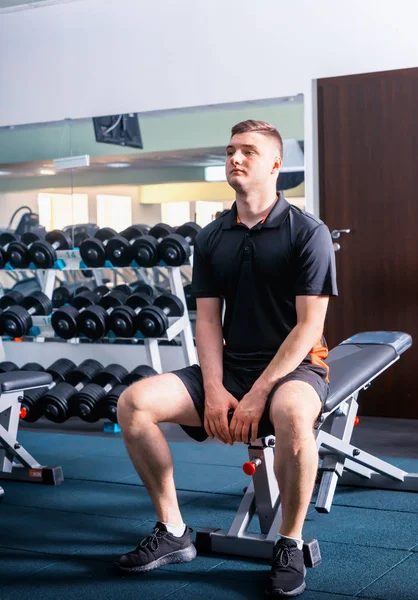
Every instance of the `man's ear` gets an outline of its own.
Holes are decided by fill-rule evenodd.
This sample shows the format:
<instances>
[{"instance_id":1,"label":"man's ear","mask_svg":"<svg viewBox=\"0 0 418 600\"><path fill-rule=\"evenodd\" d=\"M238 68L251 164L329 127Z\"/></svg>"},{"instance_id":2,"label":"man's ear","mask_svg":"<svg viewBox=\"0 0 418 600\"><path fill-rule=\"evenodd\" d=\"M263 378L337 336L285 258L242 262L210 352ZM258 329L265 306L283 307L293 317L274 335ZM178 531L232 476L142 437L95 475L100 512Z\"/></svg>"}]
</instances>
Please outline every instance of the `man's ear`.
<instances>
[{"instance_id":1,"label":"man's ear","mask_svg":"<svg viewBox=\"0 0 418 600\"><path fill-rule=\"evenodd\" d=\"M278 173L281 168L283 164L282 158L279 156L275 156L272 170L272 174L278 174Z\"/></svg>"}]
</instances>

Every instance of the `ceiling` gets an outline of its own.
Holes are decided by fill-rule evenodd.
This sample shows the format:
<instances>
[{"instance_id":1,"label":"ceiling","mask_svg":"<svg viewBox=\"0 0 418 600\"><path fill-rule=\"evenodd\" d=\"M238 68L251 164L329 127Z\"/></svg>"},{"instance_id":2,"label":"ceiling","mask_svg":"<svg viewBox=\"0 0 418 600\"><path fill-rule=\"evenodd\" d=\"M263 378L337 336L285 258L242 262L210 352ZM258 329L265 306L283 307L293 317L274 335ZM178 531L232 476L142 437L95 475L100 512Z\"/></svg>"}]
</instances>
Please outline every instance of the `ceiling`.
<instances>
[{"instance_id":1,"label":"ceiling","mask_svg":"<svg viewBox=\"0 0 418 600\"><path fill-rule=\"evenodd\" d=\"M0 0L0 13L39 8L50 5L66 3L75 1L79 0L28 0L24 1L20 0Z\"/></svg>"},{"instance_id":2,"label":"ceiling","mask_svg":"<svg viewBox=\"0 0 418 600\"><path fill-rule=\"evenodd\" d=\"M147 153L139 155L123 155L90 157L90 167L78 167L70 170L74 173L80 173L84 172L95 173L135 170L169 167L202 167L222 165L225 160L225 147L215 148L184 150L165 152ZM16 178L53 175L55 173L49 172L41 173L41 170L54 170L53 160L41 160L43 161L26 162L10 164L0 164L0 175L10 178ZM109 164L120 165L120 168L109 166Z\"/></svg>"}]
</instances>

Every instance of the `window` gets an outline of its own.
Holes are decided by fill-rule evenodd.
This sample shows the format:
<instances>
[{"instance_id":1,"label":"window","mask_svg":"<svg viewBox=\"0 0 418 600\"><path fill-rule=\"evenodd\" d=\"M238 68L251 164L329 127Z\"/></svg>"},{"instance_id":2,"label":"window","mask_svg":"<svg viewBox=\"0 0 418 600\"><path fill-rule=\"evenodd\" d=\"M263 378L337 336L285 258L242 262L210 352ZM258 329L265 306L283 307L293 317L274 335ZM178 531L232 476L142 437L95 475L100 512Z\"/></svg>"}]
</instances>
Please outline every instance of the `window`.
<instances>
[{"instance_id":1,"label":"window","mask_svg":"<svg viewBox=\"0 0 418 600\"><path fill-rule=\"evenodd\" d=\"M40 224L44 226L48 232L57 228L61 230L66 226L84 223L88 223L88 194L60 194L38 193L38 207Z\"/></svg>"},{"instance_id":2,"label":"window","mask_svg":"<svg viewBox=\"0 0 418 600\"><path fill-rule=\"evenodd\" d=\"M103 195L97 195L97 224L100 228L105 227L110 227L119 232L132 225L132 206L131 197L127 196Z\"/></svg>"},{"instance_id":3,"label":"window","mask_svg":"<svg viewBox=\"0 0 418 600\"><path fill-rule=\"evenodd\" d=\"M200 226L204 227L216 218L216 213L224 210L223 202L216 202L200 201L196 201L196 221Z\"/></svg>"},{"instance_id":4,"label":"window","mask_svg":"<svg viewBox=\"0 0 418 600\"><path fill-rule=\"evenodd\" d=\"M185 223L190 221L190 202L169 202L161 204L161 218L163 222L172 226L179 226Z\"/></svg>"}]
</instances>

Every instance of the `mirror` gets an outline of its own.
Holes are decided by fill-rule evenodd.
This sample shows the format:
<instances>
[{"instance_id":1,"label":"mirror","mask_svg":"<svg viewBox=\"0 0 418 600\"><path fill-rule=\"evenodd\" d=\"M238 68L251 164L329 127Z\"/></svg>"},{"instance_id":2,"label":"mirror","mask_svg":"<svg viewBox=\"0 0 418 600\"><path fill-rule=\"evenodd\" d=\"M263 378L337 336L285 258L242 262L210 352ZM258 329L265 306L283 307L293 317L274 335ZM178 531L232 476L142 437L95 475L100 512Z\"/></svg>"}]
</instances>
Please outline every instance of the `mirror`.
<instances>
[{"instance_id":1,"label":"mirror","mask_svg":"<svg viewBox=\"0 0 418 600\"><path fill-rule=\"evenodd\" d=\"M234 202L234 193L225 180L224 166L226 145L233 125L248 118L267 121L277 127L284 141L284 165L278 182L287 199L301 207L305 208L303 143L304 137L303 95L292 97L172 110L35 124L0 129L0 198L1 206L0 227L3 244L14 237L18 240L22 234L44 237L46 232L55 231L54 244L58 250L78 248L84 238L93 236L99 229L110 228L117 234L137 225L148 230L158 223L163 223L174 229L190 221L203 228ZM151 270L127 268L122 260L117 269L104 269L101 279L116 284L131 283L135 280L162 287L168 283L163 267ZM7 262L0 271L0 283L5 291L18 283L25 287L39 285L40 272L13 268ZM85 270L62 270L58 279L77 285L99 279L87 266ZM190 284L191 266L186 264L182 269L184 286Z\"/></svg>"}]
</instances>

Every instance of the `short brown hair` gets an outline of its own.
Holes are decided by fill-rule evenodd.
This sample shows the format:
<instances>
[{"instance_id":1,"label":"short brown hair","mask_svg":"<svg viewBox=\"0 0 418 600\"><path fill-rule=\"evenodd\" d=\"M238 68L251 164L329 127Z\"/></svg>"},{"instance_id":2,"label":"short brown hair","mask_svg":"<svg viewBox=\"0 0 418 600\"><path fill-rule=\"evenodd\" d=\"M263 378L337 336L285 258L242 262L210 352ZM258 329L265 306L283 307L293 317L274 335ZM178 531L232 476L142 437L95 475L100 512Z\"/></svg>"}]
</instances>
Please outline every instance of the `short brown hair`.
<instances>
[{"instance_id":1,"label":"short brown hair","mask_svg":"<svg viewBox=\"0 0 418 600\"><path fill-rule=\"evenodd\" d=\"M280 157L283 158L283 142L282 138L280 134L274 126L267 122L254 120L247 120L238 123L232 127L231 132L231 137L238 134L249 132L261 133L262 134L270 137L277 141L280 151Z\"/></svg>"}]
</instances>

